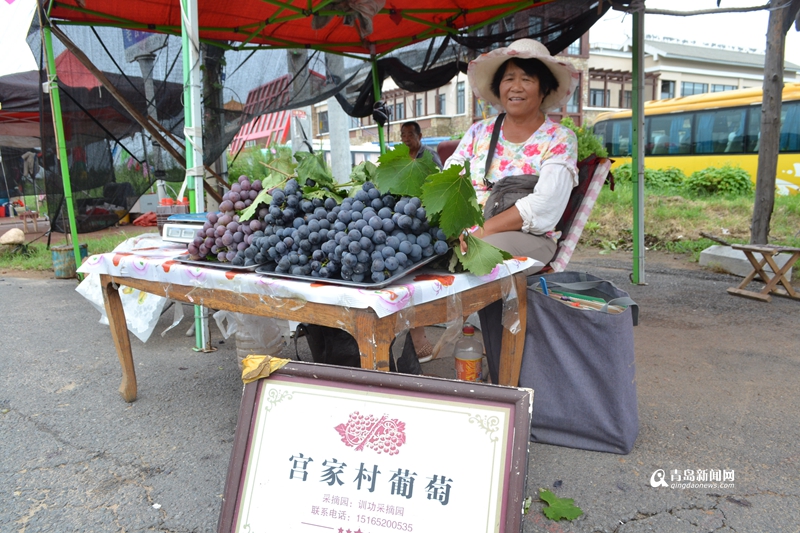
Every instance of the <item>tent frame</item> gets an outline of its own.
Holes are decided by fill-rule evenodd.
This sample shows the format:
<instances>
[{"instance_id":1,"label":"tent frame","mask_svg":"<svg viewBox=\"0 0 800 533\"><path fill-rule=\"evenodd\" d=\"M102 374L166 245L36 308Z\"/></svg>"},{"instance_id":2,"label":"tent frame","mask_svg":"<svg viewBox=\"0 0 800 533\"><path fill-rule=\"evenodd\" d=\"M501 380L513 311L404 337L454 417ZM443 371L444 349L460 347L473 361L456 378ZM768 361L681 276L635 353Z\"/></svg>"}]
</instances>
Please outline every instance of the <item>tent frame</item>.
<instances>
[{"instance_id":1,"label":"tent frame","mask_svg":"<svg viewBox=\"0 0 800 533\"><path fill-rule=\"evenodd\" d=\"M81 262L74 203L73 199L65 137L55 61L52 44L52 32L50 27L41 24L43 42L44 40L48 82L48 90L50 97L56 137L56 153L60 163L64 193L64 201L67 207L70 233L72 243L75 265L79 266ZM82 274L77 274L79 280L82 280Z\"/></svg>"},{"instance_id":2,"label":"tent frame","mask_svg":"<svg viewBox=\"0 0 800 533\"><path fill-rule=\"evenodd\" d=\"M245 50L253 48L298 48L298 43L263 34L269 26L317 15L326 16L343 16L348 13L328 8L333 0L325 0L313 7L310 1L307 9L302 9L280 0L264 0L280 8L273 16L259 23L233 28L199 26L197 0L181 0L181 27L143 24L76 6L60 4L62 8L93 17L92 22L59 20L59 24L109 26L178 35L182 36L185 94L186 182L190 191L190 202L196 213L204 209L203 194L200 183L205 184L202 160L202 133L199 73L199 42L210 42L219 46L219 41L201 38L201 33L226 32L245 33L240 45L227 47L232 50ZM382 9L379 13L421 24L428 28L424 31L412 36L368 42L335 42L324 45L306 45L304 47L365 60L349 50L367 48L373 72L375 102L380 99L380 87L375 75L377 68L377 59L397 48L439 36L458 33L457 18L466 15L466 10L453 8L422 8L400 9ZM634 116L634 158L638 175L634 213L635 260L632 281L643 284L644 276L643 234L643 188L644 128L635 126L643 121L642 98L644 83L639 81L643 72L643 61L635 61L633 67L636 81L633 86ZM469 29L478 29L525 9L550 3L557 0L529 1L515 1L471 9L471 13L502 10L502 14L471 24ZM60 150L65 151L61 161L65 192L69 190L68 209L73 240L77 238L63 135L60 107L56 110L58 95L57 89L51 94ZM208 318L200 306L195 306L196 351L209 351ZM641 54L643 50L644 2L630 7L633 14L634 51ZM448 16L444 23L429 21L415 15L440 13ZM385 151L384 129L378 128L381 152ZM52 41L46 48L49 64L52 60ZM50 28L42 20L43 35L50 36ZM76 245L74 252L79 265L79 249ZM52 1L48 7L48 16L53 5ZM56 75L53 62L52 79Z\"/></svg>"}]
</instances>

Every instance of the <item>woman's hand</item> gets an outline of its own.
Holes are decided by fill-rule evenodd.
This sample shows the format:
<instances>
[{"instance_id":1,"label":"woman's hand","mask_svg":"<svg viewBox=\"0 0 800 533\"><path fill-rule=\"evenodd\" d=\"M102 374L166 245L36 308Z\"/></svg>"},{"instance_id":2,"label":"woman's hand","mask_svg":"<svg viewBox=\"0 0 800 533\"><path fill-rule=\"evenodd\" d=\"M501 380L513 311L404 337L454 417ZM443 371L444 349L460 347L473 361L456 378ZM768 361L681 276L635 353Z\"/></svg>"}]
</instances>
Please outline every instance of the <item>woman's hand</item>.
<instances>
[{"instance_id":1,"label":"woman's hand","mask_svg":"<svg viewBox=\"0 0 800 533\"><path fill-rule=\"evenodd\" d=\"M466 236L470 234L470 229L464 229L459 237L460 247L462 254L466 254L468 247L467 248ZM486 236L485 228L482 227L478 227L473 234L477 238L482 238Z\"/></svg>"},{"instance_id":2,"label":"woman's hand","mask_svg":"<svg viewBox=\"0 0 800 533\"><path fill-rule=\"evenodd\" d=\"M473 234L476 238L483 239L492 234L509 231L520 231L522 227L523 222L519 212L515 205L505 211L486 221L483 226L478 228ZM460 242L460 248L463 255L467 250L465 235L470 230L464 230L459 238Z\"/></svg>"}]
</instances>

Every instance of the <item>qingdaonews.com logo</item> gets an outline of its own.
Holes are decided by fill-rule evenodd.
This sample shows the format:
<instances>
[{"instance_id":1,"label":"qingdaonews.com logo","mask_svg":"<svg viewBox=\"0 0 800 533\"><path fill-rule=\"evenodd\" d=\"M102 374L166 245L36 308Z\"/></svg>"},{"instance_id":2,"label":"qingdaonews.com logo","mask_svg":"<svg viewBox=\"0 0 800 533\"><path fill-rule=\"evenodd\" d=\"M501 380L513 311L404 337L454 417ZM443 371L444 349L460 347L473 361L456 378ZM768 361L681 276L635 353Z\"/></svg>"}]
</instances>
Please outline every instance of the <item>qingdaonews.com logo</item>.
<instances>
[{"instance_id":1,"label":"qingdaonews.com logo","mask_svg":"<svg viewBox=\"0 0 800 533\"><path fill-rule=\"evenodd\" d=\"M663 469L656 469L650 477L650 484L653 488L692 489L730 489L734 488L735 470L715 469L690 469L682 470L674 469L670 471L669 482L666 480L667 474Z\"/></svg>"}]
</instances>

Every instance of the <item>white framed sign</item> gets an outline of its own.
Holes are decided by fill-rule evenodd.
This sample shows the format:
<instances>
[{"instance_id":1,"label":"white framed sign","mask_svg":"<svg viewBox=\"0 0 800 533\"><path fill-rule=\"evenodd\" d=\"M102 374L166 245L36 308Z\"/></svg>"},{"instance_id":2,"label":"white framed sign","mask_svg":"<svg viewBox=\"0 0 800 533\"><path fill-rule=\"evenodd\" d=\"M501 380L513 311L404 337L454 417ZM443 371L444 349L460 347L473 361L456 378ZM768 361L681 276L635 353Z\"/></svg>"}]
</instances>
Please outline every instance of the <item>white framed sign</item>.
<instances>
[{"instance_id":1,"label":"white framed sign","mask_svg":"<svg viewBox=\"0 0 800 533\"><path fill-rule=\"evenodd\" d=\"M533 390L305 363L290 363L276 374L245 386L218 529L222 532L292 532L371 533L399 531L425 533L516 532L520 531L526 477Z\"/></svg>"}]
</instances>

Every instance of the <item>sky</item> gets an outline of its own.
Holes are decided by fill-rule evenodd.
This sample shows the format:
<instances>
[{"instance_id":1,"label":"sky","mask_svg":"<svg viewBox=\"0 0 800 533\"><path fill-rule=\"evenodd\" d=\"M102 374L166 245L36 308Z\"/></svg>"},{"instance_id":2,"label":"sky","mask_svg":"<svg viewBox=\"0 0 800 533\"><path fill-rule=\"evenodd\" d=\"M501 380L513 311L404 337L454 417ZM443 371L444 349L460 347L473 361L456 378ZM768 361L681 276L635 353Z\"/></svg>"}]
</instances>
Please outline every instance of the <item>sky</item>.
<instances>
[{"instance_id":1,"label":"sky","mask_svg":"<svg viewBox=\"0 0 800 533\"><path fill-rule=\"evenodd\" d=\"M765 48L768 13L763 11L745 13L708 15L685 17L651 15L645 16L645 33L662 37L671 37L694 41L698 44L711 43L741 47L763 53ZM0 0L0 57L0 76L37 68L25 40L27 30L36 5L36 0ZM630 37L632 28L630 15L611 10L590 31L591 43L602 43L623 44ZM716 8L716 0L646 0L646 8L686 11ZM800 33L792 27L787 36L785 59L800 66ZM768 0L721 0L721 8L754 6L765 4Z\"/></svg>"},{"instance_id":2,"label":"sky","mask_svg":"<svg viewBox=\"0 0 800 533\"><path fill-rule=\"evenodd\" d=\"M0 49L2 53L0 57L0 76L25 71L37 69L32 53L25 40L36 5L36 0L0 0Z\"/></svg>"}]
</instances>

